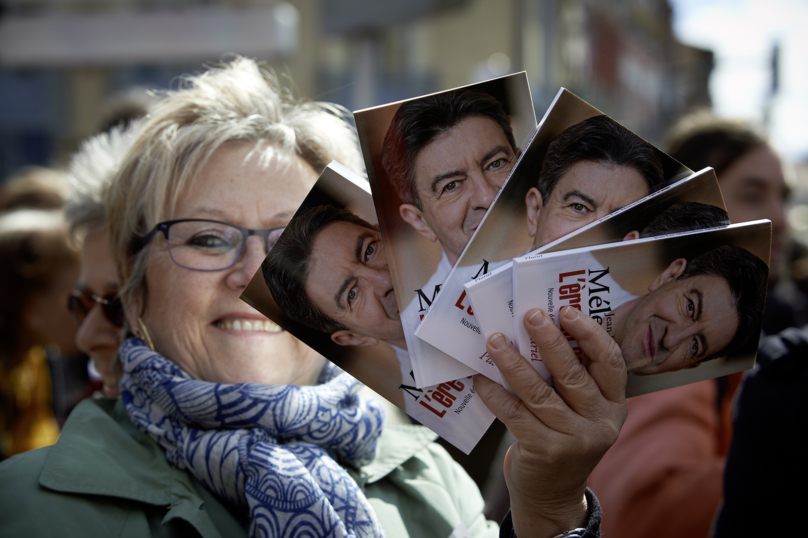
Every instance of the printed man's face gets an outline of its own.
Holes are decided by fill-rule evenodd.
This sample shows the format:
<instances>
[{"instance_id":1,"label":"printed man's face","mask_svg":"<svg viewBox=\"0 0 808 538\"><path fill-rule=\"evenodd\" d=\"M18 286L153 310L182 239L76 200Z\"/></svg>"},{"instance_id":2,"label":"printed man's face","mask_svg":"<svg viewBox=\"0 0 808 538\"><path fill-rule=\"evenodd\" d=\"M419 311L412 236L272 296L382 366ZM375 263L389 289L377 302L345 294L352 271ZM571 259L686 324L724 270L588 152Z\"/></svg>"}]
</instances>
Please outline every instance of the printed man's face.
<instances>
[{"instance_id":1,"label":"printed man's face","mask_svg":"<svg viewBox=\"0 0 808 538\"><path fill-rule=\"evenodd\" d=\"M730 288L726 280L720 276L700 275L681 280L671 279L660 285L652 285L650 292L639 299L632 311L616 329L615 340L620 346L629 372L641 375L646 375L678 370L692 366L728 345L738 329L739 319Z\"/></svg>"},{"instance_id":2,"label":"printed man's face","mask_svg":"<svg viewBox=\"0 0 808 538\"><path fill-rule=\"evenodd\" d=\"M489 117L473 116L462 121L420 150L414 161L415 182L422 209L406 204L401 206L402 218L431 240L440 242L450 261L454 265L508 176L516 159L513 149L500 126Z\"/></svg>"},{"instance_id":3,"label":"printed man's face","mask_svg":"<svg viewBox=\"0 0 808 538\"><path fill-rule=\"evenodd\" d=\"M571 166L567 172L561 177L549 195L549 199L544 204L538 188L531 188L526 197L529 234L534 237L533 249L539 248L648 195L648 186L643 176L635 169L623 166L589 161L580 161Z\"/></svg>"},{"instance_id":4,"label":"printed man's face","mask_svg":"<svg viewBox=\"0 0 808 538\"><path fill-rule=\"evenodd\" d=\"M308 299L330 317L349 328L353 333L381 340L403 339L403 330L386 257L380 234L377 230L346 222L336 222L326 226L315 238L305 289Z\"/></svg>"}]
</instances>

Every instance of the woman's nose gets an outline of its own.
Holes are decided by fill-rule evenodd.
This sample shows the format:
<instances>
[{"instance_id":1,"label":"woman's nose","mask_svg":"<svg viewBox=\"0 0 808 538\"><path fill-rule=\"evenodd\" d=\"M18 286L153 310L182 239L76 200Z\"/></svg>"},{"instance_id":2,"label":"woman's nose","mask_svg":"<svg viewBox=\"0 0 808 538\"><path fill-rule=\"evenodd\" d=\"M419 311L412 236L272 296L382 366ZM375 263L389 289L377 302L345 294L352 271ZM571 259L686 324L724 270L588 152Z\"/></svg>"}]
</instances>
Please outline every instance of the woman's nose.
<instances>
[{"instance_id":1,"label":"woman's nose","mask_svg":"<svg viewBox=\"0 0 808 538\"><path fill-rule=\"evenodd\" d=\"M266 257L267 253L265 240L257 236L250 236L244 246L244 249L240 258L230 271L227 280L229 285L238 289L244 288L258 270L261 264Z\"/></svg>"}]
</instances>

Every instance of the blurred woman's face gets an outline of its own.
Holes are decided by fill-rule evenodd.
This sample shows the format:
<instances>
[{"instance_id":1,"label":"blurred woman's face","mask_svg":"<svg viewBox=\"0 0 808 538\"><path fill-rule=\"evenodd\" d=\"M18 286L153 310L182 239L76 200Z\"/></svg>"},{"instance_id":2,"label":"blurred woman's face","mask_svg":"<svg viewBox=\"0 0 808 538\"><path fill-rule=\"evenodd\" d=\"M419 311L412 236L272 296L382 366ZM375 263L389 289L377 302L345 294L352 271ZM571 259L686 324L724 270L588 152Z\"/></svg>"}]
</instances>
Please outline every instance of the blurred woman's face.
<instances>
[{"instance_id":1,"label":"blurred woman's face","mask_svg":"<svg viewBox=\"0 0 808 538\"><path fill-rule=\"evenodd\" d=\"M26 330L32 332L36 343L45 346L53 345L57 346L62 357L69 359L79 355L75 343L76 326L66 306L67 300L75 284L78 272L78 267L72 263L61 268L53 277L48 286L35 292L28 297L22 313Z\"/></svg>"},{"instance_id":2,"label":"blurred woman's face","mask_svg":"<svg viewBox=\"0 0 808 538\"><path fill-rule=\"evenodd\" d=\"M787 230L785 211L789 190L786 183L780 159L770 146L764 145L751 150L737 160L718 177L730 220L733 224L761 219L769 219L772 223L771 265L769 276L770 280L776 279Z\"/></svg>"},{"instance_id":3,"label":"blurred woman's face","mask_svg":"<svg viewBox=\"0 0 808 538\"><path fill-rule=\"evenodd\" d=\"M157 351L197 379L223 383L312 384L316 381L324 359L241 300L239 296L259 268L266 255L264 239L250 235L239 260L229 269L205 272L186 269L174 263L169 255L165 237L158 233L152 240L146 274L146 301L142 319ZM317 173L297 155L287 167L274 162L260 167L258 151L249 156L254 147L251 143L230 143L219 148L192 179L180 195L174 214L166 216L166 220L193 218L212 219L252 229L268 229L286 225L317 179Z\"/></svg>"},{"instance_id":4,"label":"blurred woman's face","mask_svg":"<svg viewBox=\"0 0 808 538\"><path fill-rule=\"evenodd\" d=\"M118 397L118 387L119 375L113 367L114 360L119 347L121 328L111 323L104 313L99 303L91 302L92 306L81 323L76 334L76 344L79 349L91 357L98 372L102 375L104 394L109 397ZM108 230L104 227L95 229L86 235L81 251L79 280L76 286L77 291L88 297L93 295L103 298L107 298L118 292L117 278L109 247Z\"/></svg>"}]
</instances>

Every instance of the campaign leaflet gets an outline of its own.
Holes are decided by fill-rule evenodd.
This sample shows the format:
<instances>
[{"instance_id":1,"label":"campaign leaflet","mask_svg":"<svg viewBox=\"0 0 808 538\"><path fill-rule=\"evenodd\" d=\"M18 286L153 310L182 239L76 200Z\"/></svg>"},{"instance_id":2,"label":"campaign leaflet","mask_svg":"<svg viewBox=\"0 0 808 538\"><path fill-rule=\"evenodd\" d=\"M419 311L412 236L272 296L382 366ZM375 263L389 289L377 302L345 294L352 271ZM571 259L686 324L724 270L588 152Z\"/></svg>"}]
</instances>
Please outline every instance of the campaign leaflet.
<instances>
[{"instance_id":1,"label":"campaign leaflet","mask_svg":"<svg viewBox=\"0 0 808 538\"><path fill-rule=\"evenodd\" d=\"M771 221L754 221L715 229L685 232L553 253L530 254L513 260L514 319L523 319L527 312L538 306L558 325L563 306L570 306L598 321L619 345L629 373L626 396L630 397L733 373L753 367L760 336L766 294L771 238ZM534 363L543 360L523 324L514 324L521 354ZM582 361L587 360L576 342L567 334L573 349Z\"/></svg>"},{"instance_id":2,"label":"campaign leaflet","mask_svg":"<svg viewBox=\"0 0 808 538\"><path fill-rule=\"evenodd\" d=\"M308 352L317 360L317 354L326 358L465 453L470 452L493 422L494 416L483 403L469 378L460 378L421 388L416 387L392 282L367 180L333 161L326 168L271 250L243 293L241 298L309 347Z\"/></svg>"},{"instance_id":3,"label":"campaign leaflet","mask_svg":"<svg viewBox=\"0 0 808 538\"><path fill-rule=\"evenodd\" d=\"M536 128L536 120L526 74L519 73L464 87L355 112L355 119L392 278L416 386L426 387L475 374L475 370L453 359L443 351L415 337L414 332L440 291L444 281L510 173L519 155Z\"/></svg>"},{"instance_id":4,"label":"campaign leaflet","mask_svg":"<svg viewBox=\"0 0 808 538\"><path fill-rule=\"evenodd\" d=\"M712 168L705 169L654 193L538 249L533 253L554 252L676 232L723 226L730 224L715 174ZM472 308L479 323L483 338L477 340L478 353L484 353L486 340L495 333L502 333L516 345L514 324L523 322L513 318L513 284L511 261L465 285ZM538 371L545 377L549 375L541 362L535 362ZM689 219L667 218L688 211Z\"/></svg>"},{"instance_id":5,"label":"campaign leaflet","mask_svg":"<svg viewBox=\"0 0 808 538\"><path fill-rule=\"evenodd\" d=\"M562 87L510 176L449 275L416 333L419 338L495 381L499 381L499 374L485 351L482 329L467 296L464 284L497 268L514 258L542 246L692 174L688 169L598 110ZM431 376L437 382L440 376Z\"/></svg>"}]
</instances>

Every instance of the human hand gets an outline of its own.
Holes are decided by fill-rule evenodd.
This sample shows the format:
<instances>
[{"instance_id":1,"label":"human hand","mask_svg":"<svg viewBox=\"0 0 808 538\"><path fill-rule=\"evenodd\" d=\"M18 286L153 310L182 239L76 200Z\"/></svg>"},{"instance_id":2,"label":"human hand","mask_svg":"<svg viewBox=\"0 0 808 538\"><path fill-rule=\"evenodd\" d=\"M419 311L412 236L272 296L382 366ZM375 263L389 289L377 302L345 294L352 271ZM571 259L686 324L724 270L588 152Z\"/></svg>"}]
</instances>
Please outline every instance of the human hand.
<instances>
[{"instance_id":1,"label":"human hand","mask_svg":"<svg viewBox=\"0 0 808 538\"><path fill-rule=\"evenodd\" d=\"M590 360L587 368L582 365L568 341L546 313L537 308L527 313L524 326L539 349L543 362L553 377L555 389L547 384L526 359L517 352L510 341L501 334L492 335L487 344L488 353L516 395L482 375L474 376L475 387L486 405L508 428L517 440L510 448L505 458L504 475L510 493L512 518L516 535L522 537L550 537L585 524L587 516L585 493L588 477L607 450L616 440L627 415L625 395L626 369L619 347L598 323L574 308L566 307L560 312L560 323Z\"/></svg>"}]
</instances>

